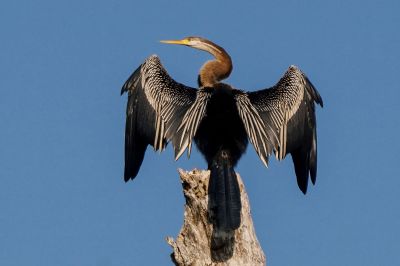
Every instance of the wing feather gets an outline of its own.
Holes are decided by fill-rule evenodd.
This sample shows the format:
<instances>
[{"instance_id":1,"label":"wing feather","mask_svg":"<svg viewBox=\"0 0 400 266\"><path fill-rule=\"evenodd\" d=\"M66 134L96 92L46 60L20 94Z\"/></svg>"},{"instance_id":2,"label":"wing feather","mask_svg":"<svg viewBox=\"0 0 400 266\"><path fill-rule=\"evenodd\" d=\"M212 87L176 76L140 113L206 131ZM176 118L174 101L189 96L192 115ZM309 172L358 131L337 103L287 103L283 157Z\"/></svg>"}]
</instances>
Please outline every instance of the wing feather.
<instances>
[{"instance_id":1,"label":"wing feather","mask_svg":"<svg viewBox=\"0 0 400 266\"><path fill-rule=\"evenodd\" d=\"M284 75L274 87L266 89L247 93L248 100L259 115L266 129L268 149L261 150L261 156L259 151L260 147L254 144L260 142L259 138L250 135L253 144L262 161L271 153L271 145L278 160L282 160L289 152L292 156L299 187L303 193L306 193L309 175L315 184L317 168L317 144L316 131L315 102L323 107L323 102L321 97L313 85L305 75L295 66L290 66Z\"/></svg>"},{"instance_id":2,"label":"wing feather","mask_svg":"<svg viewBox=\"0 0 400 266\"><path fill-rule=\"evenodd\" d=\"M265 124L256 108L252 104L247 94L245 93L237 93L235 96L238 111L250 140L263 163L268 167L268 156L272 153L274 148L277 144L277 138L275 133L269 125L265 126Z\"/></svg>"},{"instance_id":3,"label":"wing feather","mask_svg":"<svg viewBox=\"0 0 400 266\"><path fill-rule=\"evenodd\" d=\"M197 91L197 95L196 99L185 114L183 118L182 122L178 128L176 136L172 140L174 144L175 142L180 149L175 149L175 159L177 160L184 152L186 147L188 147L188 156L190 156L192 140L197 131L199 125L206 112L208 102L212 95L210 92L202 88Z\"/></svg>"},{"instance_id":4,"label":"wing feather","mask_svg":"<svg viewBox=\"0 0 400 266\"><path fill-rule=\"evenodd\" d=\"M154 55L146 59L144 63L132 74L122 87L121 94L128 91L128 98L125 137L125 172L124 177L126 181L134 178L137 174L143 159L146 149L149 144L153 146L155 150L162 151L166 146L168 142L172 140L175 152L185 150L190 143L196 128L189 127L190 131L178 130L186 113L195 102L198 97L196 89L188 87L173 80L168 74L162 65L158 57ZM175 140L179 138L189 140L185 143L179 143ZM191 124L196 122L188 121L184 122Z\"/></svg>"}]
</instances>

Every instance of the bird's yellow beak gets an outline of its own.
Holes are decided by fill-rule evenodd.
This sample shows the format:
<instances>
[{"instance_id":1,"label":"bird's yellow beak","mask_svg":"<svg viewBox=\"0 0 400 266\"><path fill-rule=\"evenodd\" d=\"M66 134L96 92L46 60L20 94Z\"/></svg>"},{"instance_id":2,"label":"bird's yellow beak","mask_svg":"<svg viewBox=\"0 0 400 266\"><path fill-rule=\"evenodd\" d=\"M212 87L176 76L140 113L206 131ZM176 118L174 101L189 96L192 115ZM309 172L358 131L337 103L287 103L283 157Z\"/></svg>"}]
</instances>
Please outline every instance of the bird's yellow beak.
<instances>
[{"instance_id":1,"label":"bird's yellow beak","mask_svg":"<svg viewBox=\"0 0 400 266\"><path fill-rule=\"evenodd\" d=\"M187 39L183 39L181 40L163 40L159 41L162 43L171 44L188 45L189 44L189 40Z\"/></svg>"}]
</instances>

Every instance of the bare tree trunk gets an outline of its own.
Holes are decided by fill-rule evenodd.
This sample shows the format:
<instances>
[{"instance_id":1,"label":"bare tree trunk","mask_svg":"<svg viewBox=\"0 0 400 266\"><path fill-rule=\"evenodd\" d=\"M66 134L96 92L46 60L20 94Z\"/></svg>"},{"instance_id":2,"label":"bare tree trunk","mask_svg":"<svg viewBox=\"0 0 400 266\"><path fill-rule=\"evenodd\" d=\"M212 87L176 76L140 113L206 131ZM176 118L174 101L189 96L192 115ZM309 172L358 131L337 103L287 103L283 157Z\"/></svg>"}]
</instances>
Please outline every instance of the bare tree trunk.
<instances>
[{"instance_id":1,"label":"bare tree trunk","mask_svg":"<svg viewBox=\"0 0 400 266\"><path fill-rule=\"evenodd\" d=\"M182 183L184 195L186 200L184 216L184 224L176 240L171 237L167 237L167 242L172 246L174 251L171 255L173 262L177 265L266 265L266 259L257 239L254 228L250 212L249 200L242 181L239 175L237 175L240 187L242 207L241 216L241 225L238 230L226 232L215 230L209 220L208 213L208 189L209 171L204 171L194 170L190 172L186 172L180 169L179 172Z\"/></svg>"}]
</instances>

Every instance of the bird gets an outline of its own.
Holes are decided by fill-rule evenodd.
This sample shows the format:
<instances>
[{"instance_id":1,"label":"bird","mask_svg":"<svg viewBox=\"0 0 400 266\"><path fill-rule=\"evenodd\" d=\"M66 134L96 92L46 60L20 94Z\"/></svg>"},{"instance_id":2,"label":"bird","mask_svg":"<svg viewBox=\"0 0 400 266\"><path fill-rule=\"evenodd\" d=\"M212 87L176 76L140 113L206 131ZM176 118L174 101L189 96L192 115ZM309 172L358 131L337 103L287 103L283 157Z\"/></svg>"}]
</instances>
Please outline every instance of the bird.
<instances>
[{"instance_id":1,"label":"bird","mask_svg":"<svg viewBox=\"0 0 400 266\"><path fill-rule=\"evenodd\" d=\"M126 113L124 181L132 180L137 176L148 145L152 145L155 151L163 151L168 143L172 143L176 161L186 150L189 157L194 143L207 162L210 175L208 187L209 207L209 215L214 228L226 231L233 231L239 228L241 223L241 208L240 189L234 168L245 151L250 141L261 161L267 166L270 155L275 155L278 160L283 160L287 154L291 154L298 186L302 192L306 195L309 177L315 185L317 173L317 139L315 105L323 106L323 101L319 93L309 79L298 67L291 65L275 85L261 90L248 92L233 87L221 81L229 77L232 71L232 61L230 55L220 46L202 37L192 36L177 40L166 40L161 43L182 45L210 53L214 57L201 67L198 76L198 88L187 86L176 81L168 74L157 55L151 55L134 71L121 88L121 95L127 92L128 97Z\"/></svg>"}]
</instances>

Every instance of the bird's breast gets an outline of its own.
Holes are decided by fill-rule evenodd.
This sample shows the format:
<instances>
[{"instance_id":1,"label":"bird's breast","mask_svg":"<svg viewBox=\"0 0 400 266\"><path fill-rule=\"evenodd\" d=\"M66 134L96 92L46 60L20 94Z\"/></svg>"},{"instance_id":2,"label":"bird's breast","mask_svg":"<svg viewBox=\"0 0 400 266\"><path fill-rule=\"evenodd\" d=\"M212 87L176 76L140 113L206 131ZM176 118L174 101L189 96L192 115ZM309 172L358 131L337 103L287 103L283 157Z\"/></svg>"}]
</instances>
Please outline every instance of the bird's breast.
<instances>
[{"instance_id":1,"label":"bird's breast","mask_svg":"<svg viewBox=\"0 0 400 266\"><path fill-rule=\"evenodd\" d=\"M220 150L227 150L239 157L244 152L247 145L247 136L236 106L236 101L234 95L234 89L222 87L213 89L211 97L207 105L206 114L199 126L195 139L197 146L204 155L211 158Z\"/></svg>"}]
</instances>

